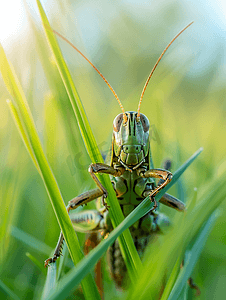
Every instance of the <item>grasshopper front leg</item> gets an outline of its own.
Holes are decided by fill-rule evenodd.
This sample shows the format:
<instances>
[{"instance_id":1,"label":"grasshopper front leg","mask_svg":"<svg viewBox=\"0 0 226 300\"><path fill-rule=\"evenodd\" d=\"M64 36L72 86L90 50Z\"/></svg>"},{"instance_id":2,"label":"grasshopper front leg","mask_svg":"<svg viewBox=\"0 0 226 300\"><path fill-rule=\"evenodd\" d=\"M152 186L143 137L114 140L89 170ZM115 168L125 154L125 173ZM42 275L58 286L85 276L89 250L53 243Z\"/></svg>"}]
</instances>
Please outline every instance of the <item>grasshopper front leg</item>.
<instances>
[{"instance_id":1,"label":"grasshopper front leg","mask_svg":"<svg viewBox=\"0 0 226 300\"><path fill-rule=\"evenodd\" d=\"M141 168L137 170L138 176L140 176L144 178L148 178L150 177L154 178L158 178L162 180L161 184L159 185L153 190L149 192L149 196L151 201L154 202L154 207L151 209L154 210L157 208L157 203L154 198L162 189L163 188L171 181L173 176L171 172L163 169L151 169L146 171L142 168Z\"/></svg>"},{"instance_id":2,"label":"grasshopper front leg","mask_svg":"<svg viewBox=\"0 0 226 300\"><path fill-rule=\"evenodd\" d=\"M181 212L186 210L186 207L184 203L175 197L166 193L165 193L159 201L161 203L169 207L176 209L177 211L181 211ZM171 178L169 182L168 180L167 184L165 179L163 178L160 179L158 185L158 189L160 186L160 190L158 190L158 192L166 185L171 181L172 177ZM171 165L171 161L167 160L164 165L164 169L158 169L156 170L161 170L167 172L171 174L168 169ZM143 196L146 197L149 195L151 195L151 193L155 191L148 189L143 192Z\"/></svg>"},{"instance_id":3,"label":"grasshopper front leg","mask_svg":"<svg viewBox=\"0 0 226 300\"><path fill-rule=\"evenodd\" d=\"M94 200L102 196L103 205L104 205L107 210L109 208L108 207L105 201L106 196L107 197L108 193L107 191L100 182L95 174L96 173L108 174L117 177L122 175L124 171L124 168L115 169L112 167L108 165L101 163L97 163L95 164L91 164L88 169L88 171L98 187L96 189L85 192L69 201L67 208L67 212L69 213L69 211ZM52 258L48 258L45 262L45 268L50 263L55 262L62 252L62 248L64 239L63 233L61 231L58 241L57 245L55 249L54 254Z\"/></svg>"},{"instance_id":4,"label":"grasshopper front leg","mask_svg":"<svg viewBox=\"0 0 226 300\"><path fill-rule=\"evenodd\" d=\"M108 208L107 204L106 204L104 199L107 198L108 194L107 190L106 190L100 182L95 173L106 174L111 175L115 177L119 177L123 174L124 170L125 169L121 167L117 169L116 169L106 164L101 163L97 163L95 164L91 164L88 169L88 171L95 182L99 189L97 189L90 191L84 193L79 196L74 198L75 199L70 200L68 206L67 205L68 212L72 209L74 209L81 205L85 204L89 202L102 196L103 201L103 205L107 208ZM92 196L91 197L90 193L93 192ZM94 195L96 193L99 195Z\"/></svg>"},{"instance_id":5,"label":"grasshopper front leg","mask_svg":"<svg viewBox=\"0 0 226 300\"><path fill-rule=\"evenodd\" d=\"M181 212L186 211L186 207L184 203L175 197L166 193L165 193L161 199L158 201L161 203L176 210ZM163 165L163 169L170 171L171 167L171 160L167 159L164 163ZM164 181L161 179L160 178L158 185L158 186L162 184Z\"/></svg>"}]
</instances>

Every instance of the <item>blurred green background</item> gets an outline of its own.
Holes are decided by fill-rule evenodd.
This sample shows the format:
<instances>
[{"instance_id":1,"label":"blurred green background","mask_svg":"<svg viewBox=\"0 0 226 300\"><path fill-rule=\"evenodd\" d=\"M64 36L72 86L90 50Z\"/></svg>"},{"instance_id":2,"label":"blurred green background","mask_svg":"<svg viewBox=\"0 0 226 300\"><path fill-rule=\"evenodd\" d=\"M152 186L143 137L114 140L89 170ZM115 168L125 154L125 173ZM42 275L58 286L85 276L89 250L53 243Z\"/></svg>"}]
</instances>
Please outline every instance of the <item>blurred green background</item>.
<instances>
[{"instance_id":1,"label":"blurred green background","mask_svg":"<svg viewBox=\"0 0 226 300\"><path fill-rule=\"evenodd\" d=\"M226 144L225 139L226 122L225 77L225 24L219 18L220 7L203 2L185 1L76 1L68 1L42 1L53 28L65 36L85 54L104 75L116 91L126 110L137 110L140 95L144 84L154 64L165 47L176 34L191 21L196 21L170 48L159 65L150 82L144 97L141 110L150 120L151 128L151 146L155 167L160 167L165 157L173 160L173 171L178 167L200 147L204 147L204 151L186 172L181 181L169 192L186 202L193 197L195 187L200 195L212 182L224 180ZM39 299L45 280L44 270L33 263L26 254L28 252L42 264L55 246L60 231L44 186L22 142L6 105L6 99L10 97L0 77L0 206L0 279L21 299ZM67 95L44 36L35 1L20 1L24 13L22 21L23 32L12 38L8 37L7 42L2 41L3 46L16 71L27 97L43 147L61 190L65 203L77 195L95 186L88 174L87 169L90 162L71 109L64 104ZM115 116L121 112L118 104L105 83L86 61L64 41L59 41L62 50L81 98L98 144L104 155L108 153L111 145L112 123ZM202 292L200 299L223 299L226 291L225 281L226 275L226 212L224 203L221 207L221 213L200 258L193 275ZM174 213L168 208L160 208L173 219ZM9 299L4 292L0 289L0 299ZM114 285L107 277L107 287ZM86 237L80 234L81 244ZM106 299L112 299L106 292Z\"/></svg>"}]
</instances>

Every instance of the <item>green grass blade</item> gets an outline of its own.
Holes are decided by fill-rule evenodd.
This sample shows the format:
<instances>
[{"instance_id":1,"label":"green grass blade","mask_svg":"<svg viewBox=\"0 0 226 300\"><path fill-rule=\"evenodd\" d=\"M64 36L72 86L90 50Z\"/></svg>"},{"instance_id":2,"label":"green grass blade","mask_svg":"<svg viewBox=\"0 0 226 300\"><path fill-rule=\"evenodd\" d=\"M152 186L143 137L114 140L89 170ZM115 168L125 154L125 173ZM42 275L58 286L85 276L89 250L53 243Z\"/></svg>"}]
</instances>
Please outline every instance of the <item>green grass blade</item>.
<instances>
[{"instance_id":1,"label":"green grass blade","mask_svg":"<svg viewBox=\"0 0 226 300\"><path fill-rule=\"evenodd\" d=\"M166 299L171 300L178 299L184 287L187 283L188 278L190 277L193 270L197 261L206 242L208 235L214 224L219 214L216 210L210 217L203 229L196 240L188 256L187 261L185 261L185 264L177 279L173 288L168 298Z\"/></svg>"},{"instance_id":2,"label":"green grass blade","mask_svg":"<svg viewBox=\"0 0 226 300\"><path fill-rule=\"evenodd\" d=\"M43 292L42 299L44 300L49 299L49 295L50 295L52 290L55 288L56 284L56 262L53 263L48 266L48 268L47 275L45 285Z\"/></svg>"},{"instance_id":3,"label":"green grass blade","mask_svg":"<svg viewBox=\"0 0 226 300\"><path fill-rule=\"evenodd\" d=\"M178 275L181 263L181 256L180 254L173 268L172 269L171 273L170 271L170 276L165 287L164 292L162 296L161 300L164 299L164 294L169 295L172 289L172 285L173 286Z\"/></svg>"},{"instance_id":4,"label":"green grass blade","mask_svg":"<svg viewBox=\"0 0 226 300\"><path fill-rule=\"evenodd\" d=\"M198 193L197 192L197 188L194 188L194 195L192 199L188 204L188 210L187 208L188 212L188 213L192 211L195 207L196 206Z\"/></svg>"},{"instance_id":5,"label":"green grass blade","mask_svg":"<svg viewBox=\"0 0 226 300\"><path fill-rule=\"evenodd\" d=\"M20 241L39 253L45 254L47 257L52 251L53 253L53 249L52 248L41 241L37 239L31 235L18 228L14 226L11 226L10 230L11 236ZM68 251L66 244L63 249L63 257L60 261L58 269L58 273L61 269L61 265L64 261L66 254L64 256L64 253ZM67 265L69 268L73 267L73 262L72 264L71 260L67 262ZM43 264L42 266L42 272L43 270Z\"/></svg>"},{"instance_id":6,"label":"green grass blade","mask_svg":"<svg viewBox=\"0 0 226 300\"><path fill-rule=\"evenodd\" d=\"M41 262L37 260L31 253L27 252L26 251L26 255L31 261L40 271L41 272L45 275L46 275L46 273L43 267L43 264L39 263Z\"/></svg>"},{"instance_id":7,"label":"green grass blade","mask_svg":"<svg viewBox=\"0 0 226 300\"><path fill-rule=\"evenodd\" d=\"M82 278L87 275L88 270L88 266L92 269L101 257L119 236L122 232L128 228L143 216L148 213L153 206L153 204L147 196L124 220L119 226L118 226L109 234L108 238L104 240L94 249L67 275L61 280L59 285L53 295L51 295L50 299L61 299L67 296L68 294L75 285L78 285ZM201 149L200 149L175 172L175 178L174 183L177 181L186 169L197 156L201 153ZM169 184L162 190L163 194L170 188ZM155 199L158 200L162 197L158 194ZM151 295L149 295L149 299L151 299Z\"/></svg>"},{"instance_id":8,"label":"green grass blade","mask_svg":"<svg viewBox=\"0 0 226 300\"><path fill-rule=\"evenodd\" d=\"M1 206L0 213L0 265L4 265L5 261L7 261L7 254L10 248L11 240L11 225L13 222L15 214L17 210L18 201L16 201L19 196L18 189L18 185L15 183L19 176L14 173L16 168L15 169L13 165L13 172L9 171L5 172L6 170L2 168L2 164L0 167L1 170L0 175L0 187L1 185L0 194L0 208ZM1 155L4 160L5 167L9 160L6 155ZM9 150L7 148L7 153Z\"/></svg>"},{"instance_id":9,"label":"green grass blade","mask_svg":"<svg viewBox=\"0 0 226 300\"><path fill-rule=\"evenodd\" d=\"M52 51L54 55L59 72L63 81L69 97L72 106L75 113L86 148L90 156L92 161L98 161L103 162L103 158L98 150L97 144L93 134L89 134L91 130L83 106L73 82L71 75L67 66L65 62L57 41L54 34L51 29L51 27L48 20L40 1L36 0L42 21L43 26L47 37L48 42Z\"/></svg>"},{"instance_id":10,"label":"green grass blade","mask_svg":"<svg viewBox=\"0 0 226 300\"><path fill-rule=\"evenodd\" d=\"M167 190L172 186L175 184L175 183L183 173L200 154L203 150L202 146L201 148L196 151L179 169L173 174L173 177L171 181L167 186ZM163 196L166 191L165 189L162 189L157 195L155 198L157 200L158 200Z\"/></svg>"},{"instance_id":11,"label":"green grass blade","mask_svg":"<svg viewBox=\"0 0 226 300\"><path fill-rule=\"evenodd\" d=\"M91 160L93 163L98 162L103 162L103 159L101 155L91 129L80 99L72 80L70 73L64 60L54 34L51 29L50 25L40 2L37 0L37 4L39 9L47 39L54 55L58 68L66 89L72 106L79 125L82 137ZM136 250L129 230L126 230L123 234L119 239L120 246L121 250L123 256L130 276L132 281L136 281L137 274L137 270L141 268L141 262ZM112 221L113 226L115 227L121 223L124 218L111 183L109 177L110 176L101 176L100 180L103 185L108 191L108 203L111 207L110 214Z\"/></svg>"},{"instance_id":12,"label":"green grass blade","mask_svg":"<svg viewBox=\"0 0 226 300\"><path fill-rule=\"evenodd\" d=\"M84 257L80 248L78 240L72 225L55 178L48 163L42 148L35 126L30 110L20 83L13 69L8 61L3 49L0 45L0 69L5 83L9 91L16 101L18 108L18 110L15 105L11 112L17 111L17 113L14 118L15 121L18 121L17 126L19 129L23 123L24 125L24 130L21 134L22 138L25 132L33 151L38 166L38 170L41 176L47 191L48 195L65 238L71 256L74 263L75 264ZM81 283L85 285L84 292L87 298L91 299L93 298L98 299L99 295L98 291L91 275L90 275ZM27 140L23 142L27 145ZM9 105L13 106L12 101Z\"/></svg>"},{"instance_id":13,"label":"green grass blade","mask_svg":"<svg viewBox=\"0 0 226 300\"><path fill-rule=\"evenodd\" d=\"M203 150L202 146L201 148L200 148L183 164L173 175L173 177L170 183L168 184L171 186L176 182L181 175L191 164Z\"/></svg>"},{"instance_id":14,"label":"green grass blade","mask_svg":"<svg viewBox=\"0 0 226 300\"><path fill-rule=\"evenodd\" d=\"M46 255L50 255L49 254L52 250L52 248L48 246L44 243L35 238L31 235L18 228L14 226L11 226L11 235L15 238L19 240L33 249L40 253L42 253Z\"/></svg>"},{"instance_id":15,"label":"green grass blade","mask_svg":"<svg viewBox=\"0 0 226 300\"><path fill-rule=\"evenodd\" d=\"M190 288L188 284L186 286L185 284L184 292L182 294L181 299L186 300L190 299L188 297L189 288Z\"/></svg>"},{"instance_id":16,"label":"green grass blade","mask_svg":"<svg viewBox=\"0 0 226 300\"><path fill-rule=\"evenodd\" d=\"M16 109L16 107L12 102L10 99L8 99L6 100L10 110L12 116L19 132L26 148L33 162L39 173L40 173L39 167L34 154L25 130L24 126L21 121L21 118L18 113L18 109Z\"/></svg>"},{"instance_id":17,"label":"green grass blade","mask_svg":"<svg viewBox=\"0 0 226 300\"><path fill-rule=\"evenodd\" d=\"M10 296L10 299L19 300L20 298L6 285L0 280L0 288L3 292L9 296Z\"/></svg>"}]
</instances>

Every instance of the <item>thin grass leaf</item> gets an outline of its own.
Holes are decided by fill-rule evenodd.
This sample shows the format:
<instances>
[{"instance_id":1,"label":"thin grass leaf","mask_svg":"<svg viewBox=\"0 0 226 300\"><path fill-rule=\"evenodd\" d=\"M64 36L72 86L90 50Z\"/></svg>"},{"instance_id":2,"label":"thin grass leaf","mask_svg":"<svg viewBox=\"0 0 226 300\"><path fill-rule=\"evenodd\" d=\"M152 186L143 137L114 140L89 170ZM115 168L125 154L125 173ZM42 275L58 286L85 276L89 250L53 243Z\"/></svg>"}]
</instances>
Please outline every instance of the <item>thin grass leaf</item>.
<instances>
[{"instance_id":1,"label":"thin grass leaf","mask_svg":"<svg viewBox=\"0 0 226 300\"><path fill-rule=\"evenodd\" d=\"M46 15L39 0L36 0L42 20L43 26L50 46L54 55L58 68L66 89L72 106L79 125L82 137L88 153L92 162L103 162L103 159L99 150L90 126L81 101L78 94L69 71L61 53L61 52L54 34L51 28ZM119 237L120 248L128 270L129 275L132 281L136 281L137 274L137 270L141 268L141 262L136 250L129 230L126 230L120 238ZM111 208L109 211L113 226L115 227L121 223L124 219L123 215L111 183L109 177L110 176L101 176L100 180L103 185L108 191L108 202Z\"/></svg>"},{"instance_id":2,"label":"thin grass leaf","mask_svg":"<svg viewBox=\"0 0 226 300\"><path fill-rule=\"evenodd\" d=\"M10 296L10 299L19 300L21 299L5 284L0 280L0 288L3 292L9 296Z\"/></svg>"},{"instance_id":3,"label":"thin grass leaf","mask_svg":"<svg viewBox=\"0 0 226 300\"><path fill-rule=\"evenodd\" d=\"M183 173L191 164L198 156L203 150L202 146L201 148L196 151L179 169L173 174L173 177L171 181L167 186L168 187L167 190L172 186L175 184L175 183ZM160 199L165 193L165 189L162 189L157 195L155 198L156 200L160 200Z\"/></svg>"},{"instance_id":4,"label":"thin grass leaf","mask_svg":"<svg viewBox=\"0 0 226 300\"><path fill-rule=\"evenodd\" d=\"M6 101L8 105L12 116L17 127L18 131L25 146L33 162L39 173L40 173L40 170L37 162L33 151L26 133L24 126L21 121L21 116L19 116L18 111L18 107L16 110L16 107L9 98Z\"/></svg>"},{"instance_id":5,"label":"thin grass leaf","mask_svg":"<svg viewBox=\"0 0 226 300\"><path fill-rule=\"evenodd\" d=\"M39 261L32 255L30 254L32 253L26 252L26 255L39 270L45 275L46 275L46 273L43 267L43 264L39 263L41 262Z\"/></svg>"},{"instance_id":6,"label":"thin grass leaf","mask_svg":"<svg viewBox=\"0 0 226 300\"><path fill-rule=\"evenodd\" d=\"M55 288L56 284L56 262L50 264L48 268L46 280L45 285L43 292L42 299L44 300L49 299L49 296L54 288Z\"/></svg>"},{"instance_id":7,"label":"thin grass leaf","mask_svg":"<svg viewBox=\"0 0 226 300\"><path fill-rule=\"evenodd\" d=\"M170 271L170 276L168 280L167 279L167 284L164 289L164 294L162 296L163 298L165 293L167 295L169 295L172 289L172 287L174 284L178 275L181 263L181 255L179 255L179 256L171 272ZM160 299L162 300L162 298Z\"/></svg>"},{"instance_id":8,"label":"thin grass leaf","mask_svg":"<svg viewBox=\"0 0 226 300\"><path fill-rule=\"evenodd\" d=\"M83 139L87 150L90 156L92 161L96 161L103 162L103 159L100 153L95 139L93 135L94 134L90 134L91 130L83 106L73 82L71 75L67 66L65 62L57 41L51 27L43 8L40 1L36 0L42 21L43 27L45 31L49 45L54 55L59 72L64 83L66 89L78 122Z\"/></svg>"},{"instance_id":9,"label":"thin grass leaf","mask_svg":"<svg viewBox=\"0 0 226 300\"><path fill-rule=\"evenodd\" d=\"M168 184L170 185L173 185L175 181L177 181L180 176L181 176L181 172L184 172L191 164L203 150L203 147L199 148L186 162L186 163L181 166L177 171L177 172L174 173L172 181Z\"/></svg>"},{"instance_id":10,"label":"thin grass leaf","mask_svg":"<svg viewBox=\"0 0 226 300\"><path fill-rule=\"evenodd\" d=\"M10 248L10 244L11 236L10 234L11 230L11 225L17 209L18 202L16 200L19 194L18 191L18 180L18 175L15 174L15 167L13 171L8 169L8 173L0 167L2 171L0 173L0 184L1 188L0 193L0 208L1 206L0 215L0 265L4 264L6 260L7 254ZM4 157L4 162L6 165L9 161L8 157ZM8 153L8 148L7 151Z\"/></svg>"},{"instance_id":11,"label":"thin grass leaf","mask_svg":"<svg viewBox=\"0 0 226 300\"><path fill-rule=\"evenodd\" d=\"M189 286L187 283L184 288L184 293L182 293L182 297L180 297L184 300L187 300L188 298Z\"/></svg>"},{"instance_id":12,"label":"thin grass leaf","mask_svg":"<svg viewBox=\"0 0 226 300\"><path fill-rule=\"evenodd\" d=\"M178 299L184 287L187 283L188 278L190 277L197 261L205 244L209 234L211 230L214 225L216 220L219 215L219 212L215 211L210 217L195 242L194 245L188 255L188 257L182 270L179 275L171 292L168 298L166 299L171 300L173 300Z\"/></svg>"},{"instance_id":13,"label":"thin grass leaf","mask_svg":"<svg viewBox=\"0 0 226 300\"><path fill-rule=\"evenodd\" d=\"M41 176L45 186L58 221L67 243L70 254L74 263L75 264L84 257L80 248L78 240L72 225L55 178L48 163L42 148L35 126L25 95L13 69L8 61L3 49L0 45L0 69L5 83L9 91L16 101L18 108L16 106L10 111L18 113L15 116L14 120L20 123L16 125L20 128L21 124L24 124L24 129L21 135L22 137L25 132L30 144L38 165L38 170ZM85 284L84 292L87 298L92 299L98 299L99 295L98 290L90 273L81 284ZM23 142L27 145L27 140ZM12 101L9 105L13 105Z\"/></svg>"},{"instance_id":14,"label":"thin grass leaf","mask_svg":"<svg viewBox=\"0 0 226 300\"><path fill-rule=\"evenodd\" d=\"M41 241L35 238L31 235L18 228L14 226L11 226L11 235L23 243L27 245L38 252L47 255L52 251L52 248L47 245Z\"/></svg>"},{"instance_id":15,"label":"thin grass leaf","mask_svg":"<svg viewBox=\"0 0 226 300\"><path fill-rule=\"evenodd\" d=\"M55 299L61 299L67 296L74 287L79 284L81 280L87 273L89 268L93 268L97 262L101 257L119 236L122 232L128 228L143 216L149 212L153 206L153 204L148 196L124 219L124 220L120 225L115 228L109 235L107 239L104 240L94 249L72 270L60 281L59 285L56 290L50 297L51 300ZM177 181L186 169L197 156L201 153L202 149L200 149L175 172L176 181L174 179L174 183ZM162 190L163 194L170 188L169 184ZM158 200L162 197L158 194L155 199ZM151 299L151 295L149 293L149 299Z\"/></svg>"},{"instance_id":16,"label":"thin grass leaf","mask_svg":"<svg viewBox=\"0 0 226 300\"><path fill-rule=\"evenodd\" d=\"M17 227L13 226L11 226L10 232L13 237L35 250L39 253L45 254L47 257L53 250L52 248L41 241L37 239L31 235L25 232ZM73 267L73 264L70 259L70 261L67 261L67 265L70 269L71 268ZM63 254L68 251L66 244L65 247L63 249ZM58 271L61 269L61 261L59 264ZM65 253L65 257L64 255L61 260L62 260L63 262L66 255ZM42 272L43 270L43 265L42 267Z\"/></svg>"},{"instance_id":17,"label":"thin grass leaf","mask_svg":"<svg viewBox=\"0 0 226 300\"><path fill-rule=\"evenodd\" d=\"M194 188L194 195L191 201L191 202L188 203L188 207L187 209L188 213L192 211L195 207L196 206L198 193L197 192L197 188Z\"/></svg>"}]
</instances>

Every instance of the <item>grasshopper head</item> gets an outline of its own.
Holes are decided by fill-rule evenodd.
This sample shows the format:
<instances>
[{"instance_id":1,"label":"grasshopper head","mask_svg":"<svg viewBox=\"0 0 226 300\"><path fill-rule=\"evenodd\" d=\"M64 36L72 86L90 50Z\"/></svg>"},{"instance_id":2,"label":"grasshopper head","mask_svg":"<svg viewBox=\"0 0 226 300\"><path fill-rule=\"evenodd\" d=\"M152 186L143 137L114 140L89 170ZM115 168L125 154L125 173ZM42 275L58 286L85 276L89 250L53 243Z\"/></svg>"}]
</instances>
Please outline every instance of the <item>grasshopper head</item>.
<instances>
[{"instance_id":1,"label":"grasshopper head","mask_svg":"<svg viewBox=\"0 0 226 300\"><path fill-rule=\"evenodd\" d=\"M148 77L143 89L138 106L137 112L125 112L123 107L117 95L112 87L100 71L92 64L90 60L86 57L73 45L64 37L54 30L53 31L67 42L79 53L84 57L87 61L98 73L108 86L117 100L122 111L115 119L113 123L113 145L112 158L111 162L118 160L122 165L131 171L139 167L146 158L149 152L149 122L146 116L140 113L140 108L144 93L151 78L157 66L161 60L163 56L172 43L180 36L182 32L186 30L193 22L191 22L175 36L171 42L169 43L160 56L157 61Z\"/></svg>"},{"instance_id":2,"label":"grasshopper head","mask_svg":"<svg viewBox=\"0 0 226 300\"><path fill-rule=\"evenodd\" d=\"M113 121L113 148L114 154L122 165L131 169L136 169L145 159L148 154L149 146L149 121L147 117L143 114L137 117L138 112L125 112L128 121L124 122L123 117L123 113L119 114Z\"/></svg>"}]
</instances>

